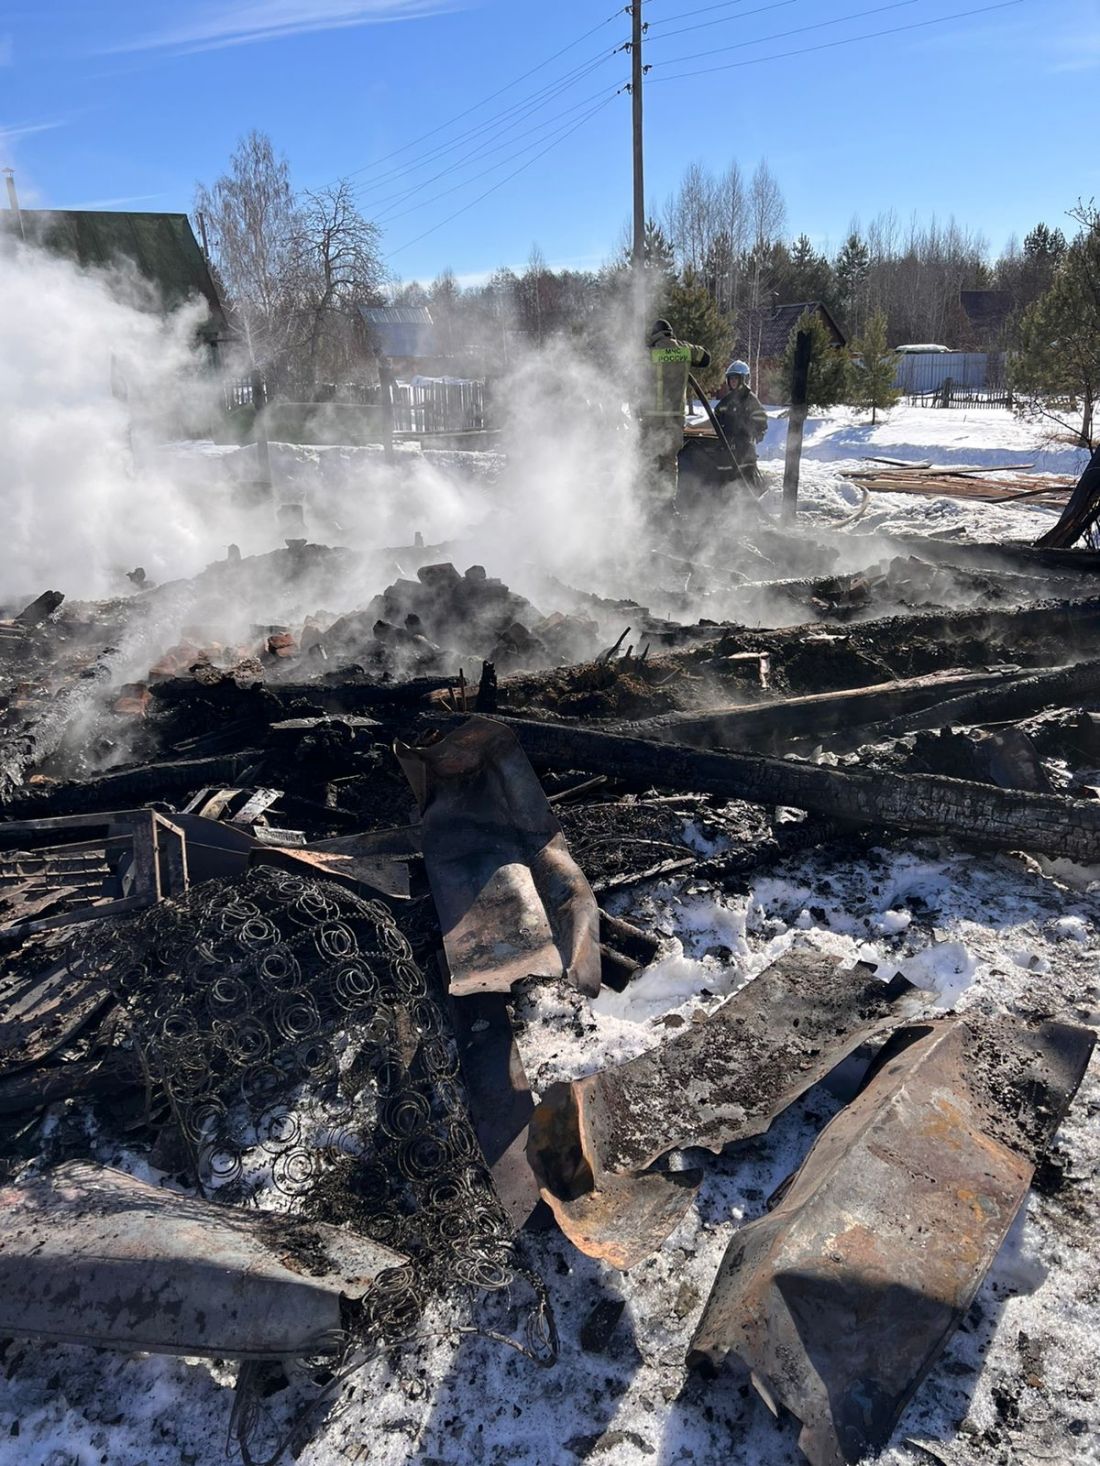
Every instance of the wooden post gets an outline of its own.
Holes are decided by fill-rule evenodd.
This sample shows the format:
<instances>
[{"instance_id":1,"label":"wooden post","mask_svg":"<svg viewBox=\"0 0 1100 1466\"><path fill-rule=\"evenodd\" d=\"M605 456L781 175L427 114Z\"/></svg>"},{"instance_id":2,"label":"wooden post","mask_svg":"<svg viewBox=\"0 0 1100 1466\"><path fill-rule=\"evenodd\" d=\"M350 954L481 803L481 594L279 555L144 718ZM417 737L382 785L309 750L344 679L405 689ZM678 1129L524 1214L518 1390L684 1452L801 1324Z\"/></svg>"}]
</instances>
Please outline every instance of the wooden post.
<instances>
[{"instance_id":1,"label":"wooden post","mask_svg":"<svg viewBox=\"0 0 1100 1466\"><path fill-rule=\"evenodd\" d=\"M272 484L267 427L264 411L267 404L266 384L261 370L254 367L251 373L251 388L252 402L255 412L253 429L258 452L258 468L257 485L265 488L270 492Z\"/></svg>"},{"instance_id":2,"label":"wooden post","mask_svg":"<svg viewBox=\"0 0 1100 1466\"><path fill-rule=\"evenodd\" d=\"M808 398L808 379L813 339L809 332L799 331L796 339L790 409L789 410L783 490L783 519L793 519L797 512L800 466Z\"/></svg>"},{"instance_id":3,"label":"wooden post","mask_svg":"<svg viewBox=\"0 0 1100 1466\"><path fill-rule=\"evenodd\" d=\"M380 386L379 393L381 408L381 424L384 461L391 464L394 462L393 432L394 426L393 375L388 363L383 356L379 353L378 366Z\"/></svg>"}]
</instances>

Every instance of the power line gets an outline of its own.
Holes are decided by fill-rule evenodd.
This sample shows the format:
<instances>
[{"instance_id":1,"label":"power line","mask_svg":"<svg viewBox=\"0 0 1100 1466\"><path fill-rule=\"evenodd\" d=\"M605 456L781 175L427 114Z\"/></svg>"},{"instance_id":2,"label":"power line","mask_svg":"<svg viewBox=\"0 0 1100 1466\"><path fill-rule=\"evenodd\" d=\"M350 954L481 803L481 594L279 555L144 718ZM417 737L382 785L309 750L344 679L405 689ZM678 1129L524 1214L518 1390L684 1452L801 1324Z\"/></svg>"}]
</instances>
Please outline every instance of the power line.
<instances>
[{"instance_id":1,"label":"power line","mask_svg":"<svg viewBox=\"0 0 1100 1466\"><path fill-rule=\"evenodd\" d=\"M373 222L379 225L394 221L440 200L455 192L465 188L516 158L523 156L546 140L544 136L538 138L474 175L420 203L413 204L408 208L396 213L389 211L372 215ZM552 121L558 121L562 118L576 112L580 107L586 106L594 99L590 97L556 115ZM619 93L617 89L605 98L609 101ZM410 191L415 194L422 191L417 189ZM599 95L604 95L607 91L606 87ZM549 124L543 123L544 128Z\"/></svg>"},{"instance_id":2,"label":"power line","mask_svg":"<svg viewBox=\"0 0 1100 1466\"><path fill-rule=\"evenodd\" d=\"M1004 9L1024 3L1024 0L1000 0L1000 3L985 6L903 26L894 27L806 47L709 68L704 68L650 78L651 83L683 79L755 65L774 60L794 57L852 44L865 40L884 37Z\"/></svg>"},{"instance_id":3,"label":"power line","mask_svg":"<svg viewBox=\"0 0 1100 1466\"><path fill-rule=\"evenodd\" d=\"M797 27L781 33L774 33L726 46L709 48L705 51L669 59L659 64L671 65L767 42L813 31L869 16L910 6L922 0L892 0L890 3L826 20ZM787 4L794 0L786 0ZM703 27L690 27L696 29Z\"/></svg>"},{"instance_id":4,"label":"power line","mask_svg":"<svg viewBox=\"0 0 1100 1466\"><path fill-rule=\"evenodd\" d=\"M619 19L622 12L617 10L589 30L513 80L432 129L371 163L354 170L345 176L352 177L375 168L381 164L401 155L471 114L551 64L557 59L611 23Z\"/></svg>"},{"instance_id":5,"label":"power line","mask_svg":"<svg viewBox=\"0 0 1100 1466\"><path fill-rule=\"evenodd\" d=\"M452 141L444 141L422 154L418 160L400 164L371 179L366 179L355 186L359 193L395 180L441 159L470 141L489 133L495 135L502 129L511 129L540 107L554 100L603 65L615 55L615 51L603 50L594 57L588 59L539 89L459 134Z\"/></svg>"},{"instance_id":6,"label":"power line","mask_svg":"<svg viewBox=\"0 0 1100 1466\"><path fill-rule=\"evenodd\" d=\"M606 99L593 108L532 158L466 205L427 230L387 254L385 258L390 259L419 242L478 204L532 166L543 156L573 133L614 100L614 96Z\"/></svg>"},{"instance_id":7,"label":"power line","mask_svg":"<svg viewBox=\"0 0 1100 1466\"><path fill-rule=\"evenodd\" d=\"M759 13L796 3L796 0L776 0L776 2L753 10L740 12L736 15L700 23L650 37L650 39L659 41L692 31L723 23L727 20L740 20ZM667 24L674 20L704 13L708 10L719 8L728 8L728 4L741 4L744 0L727 0L727 5L721 6L706 7L702 10L684 12L664 22L653 22L650 26L651 31L657 24Z\"/></svg>"},{"instance_id":8,"label":"power line","mask_svg":"<svg viewBox=\"0 0 1100 1466\"><path fill-rule=\"evenodd\" d=\"M534 113L598 68L594 66L532 103L502 126L493 122L465 134L453 143L440 146L409 167L395 170L387 178L407 178L409 174L441 159L475 137L491 132L492 140L489 144L480 143L468 152L453 160L437 173L395 193L374 201L372 207L376 208L402 201L442 177L483 156L488 156L506 146L515 139L509 136ZM607 87L603 87L555 116L561 116L604 95ZM357 192L369 191L371 184L358 185ZM377 184L383 183L386 179L378 179Z\"/></svg>"},{"instance_id":9,"label":"power line","mask_svg":"<svg viewBox=\"0 0 1100 1466\"><path fill-rule=\"evenodd\" d=\"M661 26L669 24L676 20L686 18L720 9L727 9L744 2L741 0L720 0L720 2L684 12L679 12L665 19L660 19L647 23L650 29L656 26Z\"/></svg>"}]
</instances>

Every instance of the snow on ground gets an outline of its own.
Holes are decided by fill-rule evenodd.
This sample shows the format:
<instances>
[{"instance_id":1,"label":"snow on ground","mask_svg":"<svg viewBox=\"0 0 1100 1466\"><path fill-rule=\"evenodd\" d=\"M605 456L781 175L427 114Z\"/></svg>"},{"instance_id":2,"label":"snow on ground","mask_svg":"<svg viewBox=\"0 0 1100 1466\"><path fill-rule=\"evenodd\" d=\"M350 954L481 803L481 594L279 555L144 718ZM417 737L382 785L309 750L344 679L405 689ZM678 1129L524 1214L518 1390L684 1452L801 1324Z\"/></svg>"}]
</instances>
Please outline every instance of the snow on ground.
<instances>
[{"instance_id":1,"label":"snow on ground","mask_svg":"<svg viewBox=\"0 0 1100 1466\"><path fill-rule=\"evenodd\" d=\"M1024 421L1007 409L976 410L919 408L901 405L887 412L873 428L865 415L843 407L807 420L800 488L800 511L826 522L853 515L861 507L863 495L849 475L875 467L865 459L876 456L944 466L981 466L991 473L1015 465L1034 464L1035 474L1080 475L1088 459L1087 452L1064 442L1051 443L1050 425ZM868 509L850 531L853 541L877 534L920 534L987 542L1035 540L1058 520L1059 510L1025 501L1014 505L997 505L959 498L872 492ZM778 512L786 434L785 411L769 409L769 432L761 447L762 470L771 490L763 505Z\"/></svg>"},{"instance_id":2,"label":"snow on ground","mask_svg":"<svg viewBox=\"0 0 1100 1466\"><path fill-rule=\"evenodd\" d=\"M567 1466L584 1459L622 1466L797 1466L795 1424L776 1422L746 1382L729 1373L710 1384L685 1374L683 1358L721 1258L739 1224L762 1214L767 1197L804 1155L840 1101L820 1085L762 1136L718 1156L688 1153L707 1173L695 1206L659 1254L625 1275L577 1254L555 1230L527 1238L524 1255L550 1286L562 1340L560 1364L547 1371L481 1338L438 1337L366 1366L297 1459L301 1466L469 1466ZM1055 1010L1091 1023L1099 1017L1100 894L1075 892L1044 875L1035 862L961 854L926 841L902 850L825 849L762 869L732 891L684 880L658 883L619 901L620 909L664 934L664 954L625 998L606 994L563 1049L555 1023L579 1008L554 990L529 996L520 1041L529 1075L537 1085L641 1051L669 1033L668 1020L711 1006L794 943L814 943L851 960L874 961L885 978L900 970L965 1011ZM883 1460L888 1466L1091 1461L1100 1432L1094 1341L1100 1270L1095 1248L1100 1080L1095 1063L1062 1129L1055 1153L1063 1184L1034 1189L971 1310L910 1409ZM208 1363L13 1343L1 1358L8 1378L0 1398L0 1462L5 1466L210 1466L223 1461L231 1372ZM606 1297L625 1300L626 1312L602 1353L582 1352L579 1331L595 1304ZM277 1413L297 1394L287 1389L266 1402Z\"/></svg>"},{"instance_id":3,"label":"snow on ground","mask_svg":"<svg viewBox=\"0 0 1100 1466\"><path fill-rule=\"evenodd\" d=\"M690 1154L707 1175L694 1207L660 1253L625 1276L581 1256L554 1230L525 1240L526 1258L549 1284L562 1337L562 1360L548 1371L480 1338L438 1337L367 1366L298 1457L299 1466L469 1466L570 1466L582 1459L619 1466L793 1466L801 1461L793 1422L776 1423L747 1383L728 1374L711 1384L686 1376L683 1358L720 1261L739 1224L762 1214L767 1196L801 1160L840 1100L820 1085L761 1136L720 1156ZM1095 1025L1100 1017L1100 874L1054 863L979 856L916 842L898 850L825 849L762 869L730 891L688 881L659 883L617 899L616 909L663 934L661 958L622 995L606 993L589 1007L553 986L527 995L520 1044L535 1087L646 1051L701 1008L708 1011L795 943L814 943L849 960L873 961L884 979L899 970L946 1005L983 1012L1051 1010ZM1100 1063L1095 1061L1055 1145L1056 1163L1031 1195L960 1330L917 1395L880 1466L1034 1466L1100 1461L1100 1395L1096 1381ZM0 1345L0 1466L212 1466L224 1462L233 1370L222 1364L16 1342ZM809 421L801 500L807 519L836 520L858 509L862 496L845 478L867 453L944 463L1034 462L1046 472L1076 472L1083 455L1042 445L1040 432L1007 413L896 408L874 429L844 409ZM1055 516L1050 509L878 494L852 533L947 531L976 540L1033 539ZM276 447L272 457L290 485L353 484L377 450ZM627 1311L602 1354L583 1353L578 1334L595 1302L623 1298ZM187 445L178 456L218 461L228 483L251 479L252 451ZM773 419L765 447L765 476L779 477L785 425ZM427 531L450 532L464 508L456 502ZM293 1389L274 1393L267 1406L285 1421ZM497 460L486 454L480 477L491 484ZM688 843L707 849L706 833L694 830Z\"/></svg>"},{"instance_id":4,"label":"snow on ground","mask_svg":"<svg viewBox=\"0 0 1100 1466\"><path fill-rule=\"evenodd\" d=\"M981 466L989 470L1029 463L1040 473L1080 473L1088 457L1084 451L1064 441L1052 441L1052 422L1024 420L1008 408L976 409L915 407L901 404L880 415L874 426L866 413L840 406L807 418L803 451L804 460L825 461L853 460L869 456L883 456L911 462L930 462L937 466ZM783 457L786 433L785 409L769 409L769 432L761 447L761 458Z\"/></svg>"}]
</instances>

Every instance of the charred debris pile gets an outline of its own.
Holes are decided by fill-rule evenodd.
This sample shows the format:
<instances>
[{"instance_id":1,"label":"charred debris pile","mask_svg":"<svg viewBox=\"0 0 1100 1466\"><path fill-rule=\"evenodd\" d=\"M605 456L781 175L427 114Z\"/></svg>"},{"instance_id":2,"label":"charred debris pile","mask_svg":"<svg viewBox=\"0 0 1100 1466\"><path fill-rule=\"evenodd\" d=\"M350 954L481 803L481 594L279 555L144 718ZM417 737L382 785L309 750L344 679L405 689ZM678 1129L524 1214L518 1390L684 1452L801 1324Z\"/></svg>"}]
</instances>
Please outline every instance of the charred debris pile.
<instances>
[{"instance_id":1,"label":"charred debris pile","mask_svg":"<svg viewBox=\"0 0 1100 1466\"><path fill-rule=\"evenodd\" d=\"M549 1226L610 1269L631 1270L661 1250L692 1208L713 1155L730 1156L855 1055L864 1077L760 1217L736 1226L682 1364L720 1392L747 1370L771 1408L796 1417L806 1459L831 1466L880 1449L974 1299L1084 1076L1095 1038L1054 990L1026 1011L944 1013L924 990L800 944L693 1022L668 1027L647 1052L533 1092L524 1072L516 998L545 984L584 1008L606 987L626 996L662 951L663 934L606 908L660 878L720 890L793 852L818 847L844 855L925 837L1082 866L1100 864L1100 588L1088 556L970 551L900 544L875 574L839 575L820 546L798 582L664 559L658 610L551 587L560 607L548 616L479 567L422 560L360 611L162 642L127 682L137 622L157 619L157 594L71 609L52 591L0 622L0 930L4 967L0 1016L0 1335L240 1361L234 1429L245 1459L258 1459L256 1401L277 1395L283 1362L320 1358L313 1396L287 1405L271 1459L318 1427L328 1402L361 1363L433 1326L480 1330L547 1366L559 1356L553 1277L539 1275L537 1238ZM689 581L694 593L781 597L797 623L780 628L674 618ZM340 553L293 542L282 569L341 568ZM969 609L950 609L966 577L983 584ZM250 570L233 559L215 570L219 586Z\"/></svg>"}]
</instances>

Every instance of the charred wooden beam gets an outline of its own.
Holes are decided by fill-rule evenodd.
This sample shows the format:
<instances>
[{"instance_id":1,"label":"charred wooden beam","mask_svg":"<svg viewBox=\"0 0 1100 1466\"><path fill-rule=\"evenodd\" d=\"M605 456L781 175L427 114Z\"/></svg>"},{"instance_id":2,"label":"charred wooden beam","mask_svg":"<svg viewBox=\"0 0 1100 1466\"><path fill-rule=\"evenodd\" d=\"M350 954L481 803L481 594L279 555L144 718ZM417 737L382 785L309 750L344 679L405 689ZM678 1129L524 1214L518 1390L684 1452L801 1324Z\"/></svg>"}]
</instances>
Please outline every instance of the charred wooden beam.
<instances>
[{"instance_id":1,"label":"charred wooden beam","mask_svg":"<svg viewBox=\"0 0 1100 1466\"><path fill-rule=\"evenodd\" d=\"M762 748L776 742L874 723L940 704L957 695L1002 687L1006 683L1014 684L1027 674L950 670L856 688L717 709L704 713L673 713L623 727L625 733L699 747Z\"/></svg>"},{"instance_id":2,"label":"charred wooden beam","mask_svg":"<svg viewBox=\"0 0 1100 1466\"><path fill-rule=\"evenodd\" d=\"M893 827L972 841L990 849L1027 850L1074 859L1089 865L1100 860L1100 803L1010 790L931 775L882 773L858 769L841 770L802 761L773 759L739 753L708 751L557 724L508 719L522 747L536 767L604 772L632 789L656 788L690 790L767 806L788 806L862 825Z\"/></svg>"},{"instance_id":3,"label":"charred wooden beam","mask_svg":"<svg viewBox=\"0 0 1100 1466\"><path fill-rule=\"evenodd\" d=\"M1073 707L1100 694L1100 661L1092 660L1066 667L1034 672L963 692L959 695L862 729L860 737L863 742L885 737L898 737L923 729L1025 718L1054 707Z\"/></svg>"},{"instance_id":4,"label":"charred wooden beam","mask_svg":"<svg viewBox=\"0 0 1100 1466\"><path fill-rule=\"evenodd\" d=\"M246 783L248 774L258 767L264 756L263 749L249 748L236 753L201 759L169 761L122 769L84 781L52 786L47 792L28 794L9 802L6 809L13 815L33 815L47 808L57 814L81 813L137 805L143 800L166 799L201 788L205 785Z\"/></svg>"}]
</instances>

